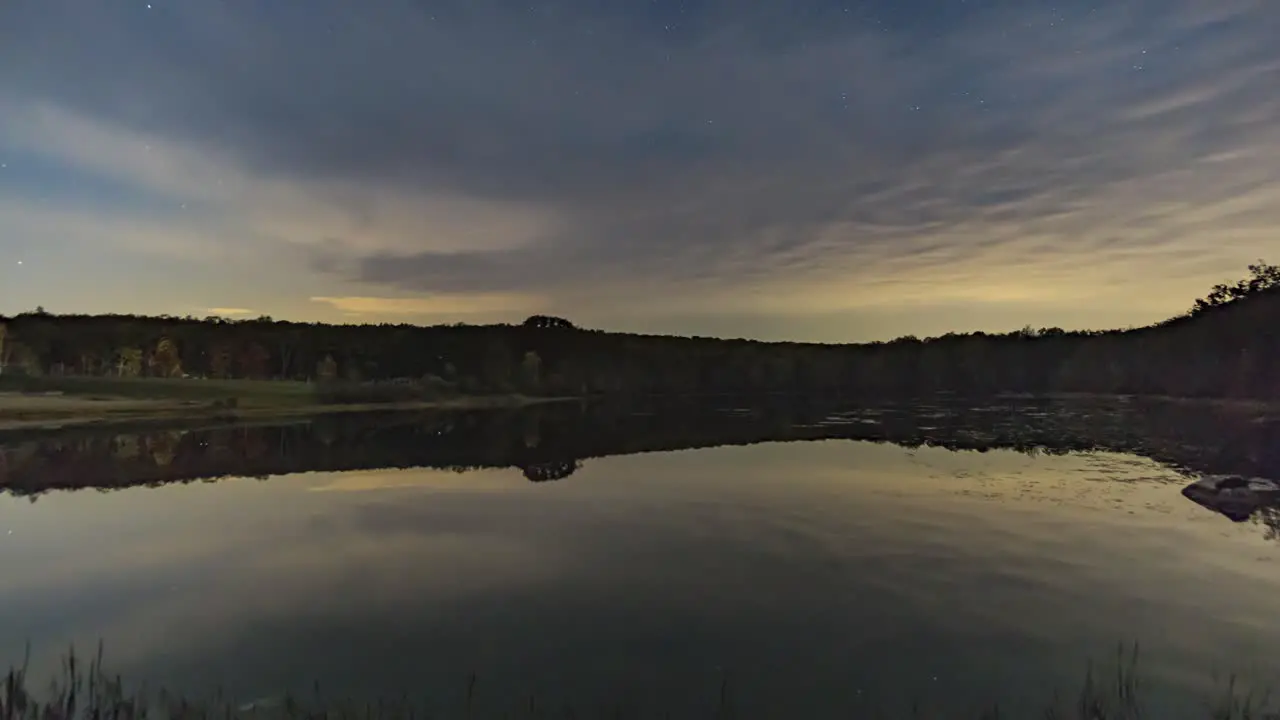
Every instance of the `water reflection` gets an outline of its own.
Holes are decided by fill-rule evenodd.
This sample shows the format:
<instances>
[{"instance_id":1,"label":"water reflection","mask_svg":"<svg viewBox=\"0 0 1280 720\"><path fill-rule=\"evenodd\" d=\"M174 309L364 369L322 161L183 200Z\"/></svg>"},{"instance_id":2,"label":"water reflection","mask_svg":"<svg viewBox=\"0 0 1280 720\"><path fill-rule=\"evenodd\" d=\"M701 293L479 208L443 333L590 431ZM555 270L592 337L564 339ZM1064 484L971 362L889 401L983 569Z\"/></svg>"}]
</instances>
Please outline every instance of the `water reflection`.
<instances>
[{"instance_id":1,"label":"water reflection","mask_svg":"<svg viewBox=\"0 0 1280 720\"><path fill-rule=\"evenodd\" d=\"M745 717L866 717L866 698L890 705L909 697L964 710L994 698L1031 708L1053 690L1077 688L1084 662L1124 639L1144 642L1149 680L1181 702L1206 690L1213 669L1251 670L1280 642L1274 615L1279 549L1251 529L1221 521L1178 495L1193 473L1264 475L1275 437L1271 425L1252 418L1154 413L1133 406L1017 404L973 409L959 404L857 410L780 405L749 409L546 406L518 412L329 417L285 427L243 427L9 437L3 447L10 498L0 498L0 596L0 650L11 661L31 639L48 668L61 647L105 639L114 666L131 676L199 693L217 685L248 700L319 680L326 694L421 694L440 715L456 706L470 671L478 671L485 698L507 699L535 692L551 705L570 698L586 709L663 705L675 712L714 705L722 680L730 682ZM878 441L757 444L762 441L824 438ZM270 481L190 482L229 476L280 476ZM749 445L686 453L642 452L715 445ZM54 488L122 489L115 492L50 492Z\"/></svg>"},{"instance_id":2,"label":"water reflection","mask_svg":"<svg viewBox=\"0 0 1280 720\"><path fill-rule=\"evenodd\" d=\"M15 495L34 497L49 490L88 488L107 489L237 477L265 477L302 472L406 468L471 469L515 467L531 482L559 481L579 471L585 459L633 453L781 441L848 439L982 452L1006 448L1033 455L1110 451L1146 456L1188 475L1225 474L1280 482L1280 420L1260 411L1231 406L1135 400L1013 400L977 406L959 400L851 409L809 402L778 401L746 407L700 404L549 404L508 411L334 414L295 424L149 429L0 433L0 488ZM1258 522L1270 538L1280 539L1280 494L1258 495L1241 504L1238 498L1209 498L1192 484L1184 496L1233 520Z\"/></svg>"}]
</instances>

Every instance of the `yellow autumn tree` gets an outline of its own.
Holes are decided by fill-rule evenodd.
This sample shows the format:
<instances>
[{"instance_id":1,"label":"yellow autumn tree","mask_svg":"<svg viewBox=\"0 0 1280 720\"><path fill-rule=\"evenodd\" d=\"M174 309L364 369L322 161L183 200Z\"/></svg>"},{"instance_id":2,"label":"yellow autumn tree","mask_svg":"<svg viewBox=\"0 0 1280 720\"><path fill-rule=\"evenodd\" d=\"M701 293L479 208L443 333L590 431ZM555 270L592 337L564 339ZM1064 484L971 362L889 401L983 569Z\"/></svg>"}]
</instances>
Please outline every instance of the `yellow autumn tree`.
<instances>
[{"instance_id":1,"label":"yellow autumn tree","mask_svg":"<svg viewBox=\"0 0 1280 720\"><path fill-rule=\"evenodd\" d=\"M152 371L157 375L163 377L179 377L182 373L181 359L176 344L169 338L165 337L159 340L151 356Z\"/></svg>"}]
</instances>

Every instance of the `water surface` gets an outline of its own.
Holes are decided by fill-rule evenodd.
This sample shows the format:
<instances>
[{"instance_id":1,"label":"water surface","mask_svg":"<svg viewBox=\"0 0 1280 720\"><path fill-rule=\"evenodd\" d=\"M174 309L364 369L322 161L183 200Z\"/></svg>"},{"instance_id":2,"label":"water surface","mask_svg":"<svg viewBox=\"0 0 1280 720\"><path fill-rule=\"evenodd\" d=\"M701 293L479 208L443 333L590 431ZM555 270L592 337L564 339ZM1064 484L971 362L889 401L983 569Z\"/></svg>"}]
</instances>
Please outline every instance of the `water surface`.
<instances>
[{"instance_id":1,"label":"water surface","mask_svg":"<svg viewBox=\"0 0 1280 720\"><path fill-rule=\"evenodd\" d=\"M49 670L69 642L86 648L103 639L113 668L131 677L199 694L219 687L244 700L320 685L326 695L397 696L407 691L440 709L458 706L473 670L481 700L506 707L533 693L545 703L683 709L711 708L725 684L743 717L826 716L917 699L932 707L966 709L990 702L1041 704L1056 690L1075 692L1090 658L1105 660L1119 641L1141 643L1143 673L1157 700L1178 708L1212 690L1214 669L1268 674L1280 633L1274 602L1280 591L1280 545L1263 521L1235 523L1181 497L1196 458L1221 458L1214 448L1190 452L1194 431L1167 425L1115 443L1143 444L1163 460L1102 448L1062 412L1020 408L1022 421L993 423L970 411L919 409L787 415L741 410L708 432L732 443L820 431L847 437L614 455L650 444L675 445L671 416L632 412L609 427L662 431L605 434L542 416L416 418L413 422L19 437L5 445L5 481L15 494L0 498L0 660L16 661L31 641L36 667ZM994 442L993 426L1017 428L1021 437L1068 435L1058 446ZM413 460L434 446L439 467L375 468L390 456ZM239 466L267 477L171 484ZM40 474L83 490L40 492L31 485ZM870 431L905 444L848 438ZM259 468L282 463L295 471L271 476Z\"/></svg>"}]
</instances>

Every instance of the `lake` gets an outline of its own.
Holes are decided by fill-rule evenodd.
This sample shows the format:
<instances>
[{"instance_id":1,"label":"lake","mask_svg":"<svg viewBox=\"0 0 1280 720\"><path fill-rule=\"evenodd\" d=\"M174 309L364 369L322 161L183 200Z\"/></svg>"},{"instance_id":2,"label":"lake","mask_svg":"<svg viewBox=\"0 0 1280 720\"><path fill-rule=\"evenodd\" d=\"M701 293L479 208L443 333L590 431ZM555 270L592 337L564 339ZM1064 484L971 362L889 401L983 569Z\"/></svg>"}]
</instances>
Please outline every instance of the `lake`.
<instances>
[{"instance_id":1,"label":"lake","mask_svg":"<svg viewBox=\"0 0 1280 720\"><path fill-rule=\"evenodd\" d=\"M443 712L461 707L472 681L477 712L528 705L658 711L705 718L727 698L738 717L848 717L876 708L923 707L970 713L995 701L1012 710L1033 710L1080 691L1089 662L1110 673L1119 644L1139 644L1138 674L1161 718L1200 717L1231 671L1261 685L1275 679L1280 582L1280 518L1271 508L1234 520L1183 497L1182 488L1208 474L1280 479L1280 417L1221 406L1118 400L972 402L959 400L870 408L786 402L608 406L550 405L517 411L330 416L284 426L127 428L4 434L0 445L0 662L21 663L28 642L34 672L52 674L69 644L90 652L102 640L110 668L130 680L201 696L220 688L238 702L277 697L287 689L329 698L401 697Z\"/></svg>"}]
</instances>

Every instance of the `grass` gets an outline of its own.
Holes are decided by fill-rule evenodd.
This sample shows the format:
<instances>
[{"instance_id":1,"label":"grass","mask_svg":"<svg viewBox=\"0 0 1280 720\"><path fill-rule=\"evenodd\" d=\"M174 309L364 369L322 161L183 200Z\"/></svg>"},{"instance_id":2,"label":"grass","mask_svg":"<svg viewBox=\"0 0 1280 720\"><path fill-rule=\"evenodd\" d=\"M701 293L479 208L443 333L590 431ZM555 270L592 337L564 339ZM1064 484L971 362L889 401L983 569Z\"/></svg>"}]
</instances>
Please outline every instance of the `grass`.
<instances>
[{"instance_id":1,"label":"grass","mask_svg":"<svg viewBox=\"0 0 1280 720\"><path fill-rule=\"evenodd\" d=\"M465 396L439 384L275 381L271 380L103 377L39 377L12 374L0 376L0 429L55 427L82 424L150 420L194 419L233 420L296 416L328 412L398 408L511 406L531 402L536 399L515 395Z\"/></svg>"},{"instance_id":2,"label":"grass","mask_svg":"<svg viewBox=\"0 0 1280 720\"><path fill-rule=\"evenodd\" d=\"M72 650L64 657L60 674L51 681L43 694L32 691L26 663L22 667L10 669L0 685L0 720L143 720L148 718L193 720L286 718L293 720L410 720L451 717L478 720L492 717L515 718L671 718L669 712L646 716L614 710L580 715L570 706L545 707L534 697L525 698L508 711L496 716L477 713L477 677L472 673L466 684L463 705L457 713L435 715L418 709L405 697L373 703L331 702L322 699L318 685L309 701L290 694L271 704L237 704L217 694L208 700L196 701L161 691L150 695L145 689L129 690L120 676L105 671L101 644L95 656L85 662ZM1090 666L1080 690L1069 700L1056 699L1032 717L1043 720L1159 720L1157 715L1147 713L1143 702L1144 688L1138 669L1137 646L1129 650L1119 648L1114 669L1100 673ZM1220 696L1205 703L1197 716L1209 720L1280 720L1280 711L1271 704L1269 695L1244 690L1234 677L1228 679ZM973 716L937 715L917 708L904 715L873 714L859 717L870 718L925 720L1006 720L1021 716L1008 715L994 706ZM729 720L740 717L727 684L720 685L717 706L707 718ZM741 717L751 717L749 707Z\"/></svg>"},{"instance_id":3,"label":"grass","mask_svg":"<svg viewBox=\"0 0 1280 720\"><path fill-rule=\"evenodd\" d=\"M0 391L28 393L59 393L82 397L97 397L118 399L205 402L234 398L262 403L301 403L314 402L316 385L298 381L268 381L229 379L147 378L81 376L37 377L10 374L0 376Z\"/></svg>"}]
</instances>

